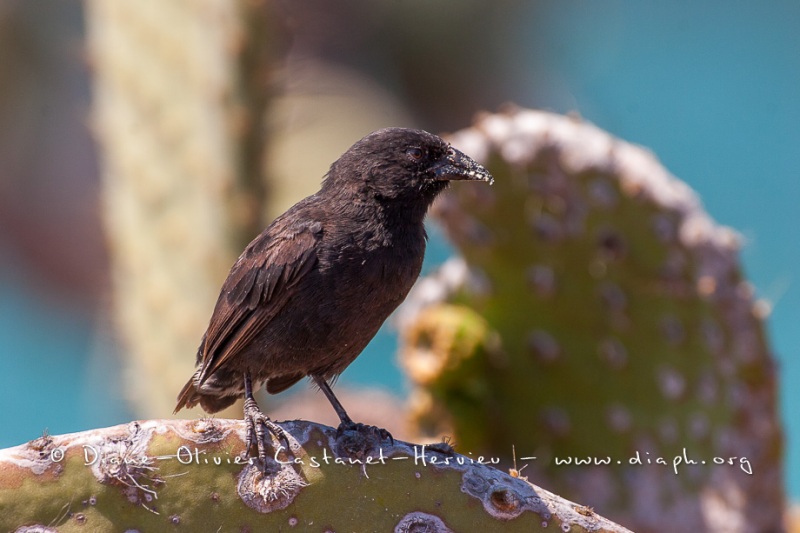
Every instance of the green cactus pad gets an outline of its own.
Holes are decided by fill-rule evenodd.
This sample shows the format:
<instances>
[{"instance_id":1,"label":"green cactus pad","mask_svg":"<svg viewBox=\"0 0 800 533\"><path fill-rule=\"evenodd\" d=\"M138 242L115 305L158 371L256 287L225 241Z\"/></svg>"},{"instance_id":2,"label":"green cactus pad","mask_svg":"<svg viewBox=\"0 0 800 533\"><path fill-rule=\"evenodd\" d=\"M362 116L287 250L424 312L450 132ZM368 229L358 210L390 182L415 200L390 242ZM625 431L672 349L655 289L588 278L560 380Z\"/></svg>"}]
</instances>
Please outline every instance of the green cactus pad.
<instances>
[{"instance_id":1,"label":"green cactus pad","mask_svg":"<svg viewBox=\"0 0 800 533\"><path fill-rule=\"evenodd\" d=\"M418 286L403 317L402 362L407 367L419 366L419 358L452 362L432 365L442 370L418 383L414 412L422 430L451 434L467 450L509 456L513 446L535 458L527 475L560 493L590 504L635 529L663 530L666 518L681 517L669 531L727 530L730 519L744 525L741 531L768 530L780 523L783 500L781 472L782 443L776 404L775 365L764 336L764 305L756 302L738 264L738 238L734 232L713 223L690 188L666 172L649 152L614 138L579 119L516 108L504 114L481 116L473 127L451 136L453 145L482 161L495 176L495 187L459 187L437 205L435 213L462 256ZM570 458L610 460L609 466L564 466L555 463ZM471 342L430 343L454 330Z\"/></svg>"},{"instance_id":2,"label":"green cactus pad","mask_svg":"<svg viewBox=\"0 0 800 533\"><path fill-rule=\"evenodd\" d=\"M591 511L480 462L436 446L426 447L397 441L373 450L356 461L339 454L335 429L301 421L282 423L289 436L291 454L282 449L274 456L281 461L280 469L266 475L257 466L240 460L244 445L245 425L243 421L206 419L189 421L153 420L62 436L46 436L24 445L0 451L0 529L4 531L112 532L125 531L344 531L452 532L469 531L523 531L628 532Z\"/></svg>"}]
</instances>

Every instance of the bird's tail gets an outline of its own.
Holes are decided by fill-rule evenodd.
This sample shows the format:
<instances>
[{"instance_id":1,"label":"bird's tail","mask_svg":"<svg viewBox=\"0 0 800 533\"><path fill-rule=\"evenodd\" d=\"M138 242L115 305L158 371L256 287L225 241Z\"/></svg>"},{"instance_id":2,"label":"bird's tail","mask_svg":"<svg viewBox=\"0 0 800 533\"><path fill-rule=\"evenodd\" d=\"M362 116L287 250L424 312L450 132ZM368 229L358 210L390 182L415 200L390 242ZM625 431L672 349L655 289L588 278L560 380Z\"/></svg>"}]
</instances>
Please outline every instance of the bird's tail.
<instances>
[{"instance_id":1,"label":"bird's tail","mask_svg":"<svg viewBox=\"0 0 800 533\"><path fill-rule=\"evenodd\" d=\"M199 401L199 394L196 389L194 381L194 376L192 376L184 386L180 392L177 399L177 404L173 414L177 413L183 408L190 408L195 406Z\"/></svg>"},{"instance_id":2,"label":"bird's tail","mask_svg":"<svg viewBox=\"0 0 800 533\"><path fill-rule=\"evenodd\" d=\"M184 408L191 408L195 406L199 403L203 410L211 414L218 412L232 405L241 394L241 392L234 389L230 390L230 394L223 394L218 390L211 391L207 393L198 389L197 384L199 374L197 371L188 381L184 386L178 395L176 409L172 412L175 414Z\"/></svg>"}]
</instances>

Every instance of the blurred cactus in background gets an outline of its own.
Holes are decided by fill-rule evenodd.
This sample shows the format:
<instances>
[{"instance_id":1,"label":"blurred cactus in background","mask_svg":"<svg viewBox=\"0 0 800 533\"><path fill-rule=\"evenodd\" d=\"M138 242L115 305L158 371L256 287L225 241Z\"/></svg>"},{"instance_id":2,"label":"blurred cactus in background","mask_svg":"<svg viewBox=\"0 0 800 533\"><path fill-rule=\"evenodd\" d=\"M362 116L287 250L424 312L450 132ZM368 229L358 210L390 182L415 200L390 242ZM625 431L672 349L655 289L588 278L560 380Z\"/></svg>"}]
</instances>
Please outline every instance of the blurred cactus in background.
<instances>
[{"instance_id":1,"label":"blurred cactus in background","mask_svg":"<svg viewBox=\"0 0 800 533\"><path fill-rule=\"evenodd\" d=\"M480 117L475 126L452 136L453 144L486 164L496 179L494 188L460 188L441 200L435 212L462 256L417 285L403 311L401 361L416 385L411 404L418 430L428 435L451 434L461 451L506 456L535 456L524 473L532 480L568 498L602 509L608 516L637 531L773 531L782 529L782 438L778 419L775 365L766 342L763 322L766 306L754 300L752 287L744 279L737 259L738 239L732 231L713 224L688 186L668 174L650 154L575 118L515 109L503 114ZM610 466L556 466L556 458L611 458ZM672 467L676 457L699 464Z\"/></svg>"},{"instance_id":2,"label":"blurred cactus in background","mask_svg":"<svg viewBox=\"0 0 800 533\"><path fill-rule=\"evenodd\" d=\"M111 250L114 309L127 347L128 395L142 416L161 416L173 410L176 392L192 370L193 358L223 278L241 249L261 229L264 197L263 154L266 147L264 118L277 69L285 51L283 32L270 14L268 1L143 2L121 3L92 0L87 3L90 52L94 75L94 126L102 151L104 216Z\"/></svg>"}]
</instances>

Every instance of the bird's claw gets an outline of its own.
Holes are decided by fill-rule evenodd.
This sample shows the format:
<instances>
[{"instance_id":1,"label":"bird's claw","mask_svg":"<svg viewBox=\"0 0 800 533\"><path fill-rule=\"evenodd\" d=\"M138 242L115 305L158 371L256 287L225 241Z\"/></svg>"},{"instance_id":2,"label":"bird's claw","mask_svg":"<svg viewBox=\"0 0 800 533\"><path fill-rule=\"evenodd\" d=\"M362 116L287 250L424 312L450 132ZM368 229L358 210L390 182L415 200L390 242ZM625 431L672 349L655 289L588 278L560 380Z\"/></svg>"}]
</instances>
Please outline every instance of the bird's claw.
<instances>
[{"instance_id":1,"label":"bird's claw","mask_svg":"<svg viewBox=\"0 0 800 533\"><path fill-rule=\"evenodd\" d=\"M373 426L347 421L339 425L336 432L336 448L337 454L348 457L362 460L375 455L377 450L379 450L383 441L388 440L394 445L394 439L387 430Z\"/></svg>"},{"instance_id":2,"label":"bird's claw","mask_svg":"<svg viewBox=\"0 0 800 533\"><path fill-rule=\"evenodd\" d=\"M289 443L285 430L274 422L260 410L254 399L249 398L244 401L244 418L247 426L246 433L246 448L244 454L245 459L252 458L250 452L254 446L257 450L257 454L256 458L261 462L264 472L268 471L268 466L275 461L268 461L267 453L267 449L272 443L271 437L268 444L268 432L284 442L288 445Z\"/></svg>"},{"instance_id":3,"label":"bird's claw","mask_svg":"<svg viewBox=\"0 0 800 533\"><path fill-rule=\"evenodd\" d=\"M346 432L353 432L366 437L377 437L380 441L389 440L390 444L394 445L393 437L390 432L383 428L350 421L351 422L343 422L338 426L336 434L337 439L341 438Z\"/></svg>"}]
</instances>

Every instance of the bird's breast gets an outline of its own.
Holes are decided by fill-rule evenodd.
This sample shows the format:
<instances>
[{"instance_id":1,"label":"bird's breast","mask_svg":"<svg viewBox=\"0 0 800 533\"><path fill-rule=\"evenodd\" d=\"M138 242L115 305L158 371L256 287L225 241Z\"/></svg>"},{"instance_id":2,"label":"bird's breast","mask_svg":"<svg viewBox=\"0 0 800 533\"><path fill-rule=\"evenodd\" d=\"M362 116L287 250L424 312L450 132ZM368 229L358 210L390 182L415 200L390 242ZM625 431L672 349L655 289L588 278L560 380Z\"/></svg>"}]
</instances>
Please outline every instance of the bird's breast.
<instances>
[{"instance_id":1,"label":"bird's breast","mask_svg":"<svg viewBox=\"0 0 800 533\"><path fill-rule=\"evenodd\" d=\"M400 234L375 231L354 232L340 237L324 248L331 251L330 255L320 259L320 286L330 287L334 300L326 303L342 310L354 308L360 313L367 304L377 320L383 321L405 297L419 275L425 251L424 231L407 231Z\"/></svg>"}]
</instances>

